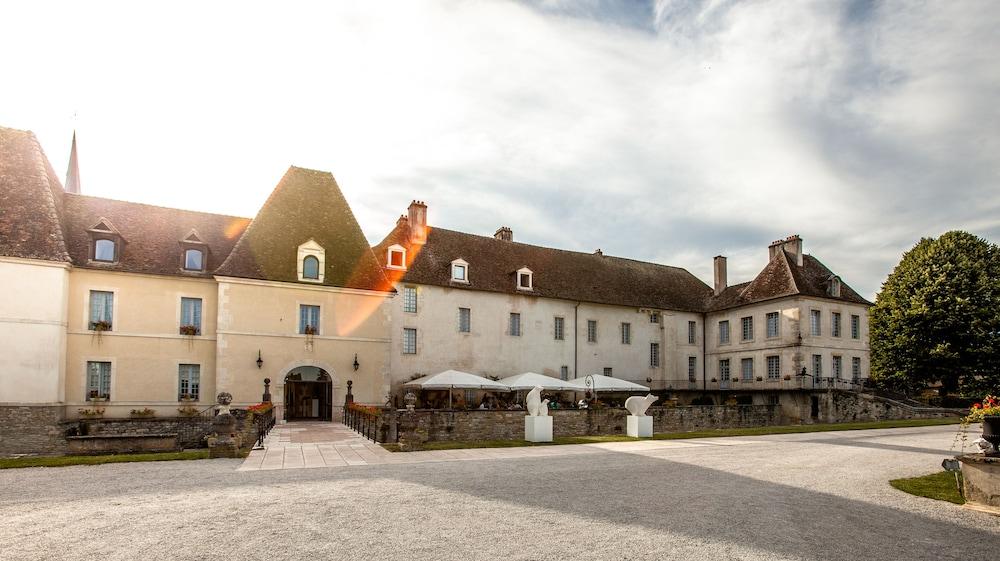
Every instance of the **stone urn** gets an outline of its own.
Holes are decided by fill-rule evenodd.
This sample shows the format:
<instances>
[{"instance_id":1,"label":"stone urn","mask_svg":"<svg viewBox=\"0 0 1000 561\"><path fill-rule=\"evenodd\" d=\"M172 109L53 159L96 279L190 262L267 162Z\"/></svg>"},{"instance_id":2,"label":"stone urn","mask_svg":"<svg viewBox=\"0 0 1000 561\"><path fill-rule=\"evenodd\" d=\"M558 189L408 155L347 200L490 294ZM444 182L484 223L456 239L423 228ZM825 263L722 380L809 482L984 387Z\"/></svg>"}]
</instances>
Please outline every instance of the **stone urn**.
<instances>
[{"instance_id":1,"label":"stone urn","mask_svg":"<svg viewBox=\"0 0 1000 561\"><path fill-rule=\"evenodd\" d=\"M993 451L986 454L987 456L996 457L1000 457L1000 415L989 415L983 417L983 431L982 435L983 439L993 445Z\"/></svg>"}]
</instances>

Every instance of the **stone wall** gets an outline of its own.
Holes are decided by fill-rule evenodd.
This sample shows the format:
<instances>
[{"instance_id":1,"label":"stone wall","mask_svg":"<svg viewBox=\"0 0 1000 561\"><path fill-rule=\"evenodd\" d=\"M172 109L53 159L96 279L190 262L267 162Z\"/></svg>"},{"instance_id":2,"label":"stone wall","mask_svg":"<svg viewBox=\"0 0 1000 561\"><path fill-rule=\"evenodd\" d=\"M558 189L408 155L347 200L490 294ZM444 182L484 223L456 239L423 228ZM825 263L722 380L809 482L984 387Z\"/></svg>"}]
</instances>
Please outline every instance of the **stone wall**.
<instances>
[{"instance_id":1,"label":"stone wall","mask_svg":"<svg viewBox=\"0 0 1000 561\"><path fill-rule=\"evenodd\" d=\"M867 394L835 390L827 393L826 411L828 415L826 422L860 422L889 420L939 418L959 416L961 413L948 409L928 407L915 407L888 399Z\"/></svg>"},{"instance_id":2,"label":"stone wall","mask_svg":"<svg viewBox=\"0 0 1000 561\"><path fill-rule=\"evenodd\" d=\"M61 425L63 406L47 406L19 405L17 406L0 406L0 457L26 454L41 455L56 455L65 453L67 449L64 431Z\"/></svg>"},{"instance_id":3,"label":"stone wall","mask_svg":"<svg viewBox=\"0 0 1000 561\"><path fill-rule=\"evenodd\" d=\"M162 434L176 433L178 446L182 448L202 448L206 446L204 438L211 430L212 418L199 416L197 417L174 417L139 419L95 419L67 422L63 423L63 433L77 429L78 436L116 436Z\"/></svg>"},{"instance_id":4,"label":"stone wall","mask_svg":"<svg viewBox=\"0 0 1000 561\"><path fill-rule=\"evenodd\" d=\"M403 411L388 412L382 416L383 424L379 440L395 441L399 431L416 430L429 441L502 440L519 440L524 438L524 411L475 410L463 411L417 410L410 416ZM702 429L768 426L782 424L778 406L752 405L739 406L651 407L647 413L653 417L653 432L676 432ZM591 436L624 434L627 412L619 407L581 410L551 410L554 436Z\"/></svg>"}]
</instances>

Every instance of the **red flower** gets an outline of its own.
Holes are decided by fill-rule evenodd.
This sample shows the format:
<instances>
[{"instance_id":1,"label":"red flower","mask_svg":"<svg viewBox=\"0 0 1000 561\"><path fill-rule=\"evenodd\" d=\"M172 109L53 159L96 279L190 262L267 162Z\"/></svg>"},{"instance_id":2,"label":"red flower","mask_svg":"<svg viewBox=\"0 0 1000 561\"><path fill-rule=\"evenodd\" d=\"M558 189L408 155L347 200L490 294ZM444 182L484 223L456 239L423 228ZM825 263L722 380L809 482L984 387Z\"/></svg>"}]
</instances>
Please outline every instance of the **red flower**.
<instances>
[{"instance_id":1,"label":"red flower","mask_svg":"<svg viewBox=\"0 0 1000 561\"><path fill-rule=\"evenodd\" d=\"M979 403L975 403L973 406L973 409L979 409L983 406Z\"/></svg>"}]
</instances>

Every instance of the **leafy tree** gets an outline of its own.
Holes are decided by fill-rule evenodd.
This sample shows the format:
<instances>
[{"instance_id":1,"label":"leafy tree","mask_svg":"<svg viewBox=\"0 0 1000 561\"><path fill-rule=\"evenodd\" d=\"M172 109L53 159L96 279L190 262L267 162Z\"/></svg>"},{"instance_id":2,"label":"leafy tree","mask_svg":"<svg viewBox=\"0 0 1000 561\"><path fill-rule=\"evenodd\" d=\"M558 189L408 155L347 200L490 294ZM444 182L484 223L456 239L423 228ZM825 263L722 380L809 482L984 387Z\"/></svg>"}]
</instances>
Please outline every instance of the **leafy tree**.
<instances>
[{"instance_id":1,"label":"leafy tree","mask_svg":"<svg viewBox=\"0 0 1000 561\"><path fill-rule=\"evenodd\" d=\"M906 253L885 282L870 313L870 329L872 372L873 379L885 387L903 391L909 391L940 381L946 391L978 394L1000 390L1000 247L964 231L950 231L936 239L924 238Z\"/></svg>"}]
</instances>

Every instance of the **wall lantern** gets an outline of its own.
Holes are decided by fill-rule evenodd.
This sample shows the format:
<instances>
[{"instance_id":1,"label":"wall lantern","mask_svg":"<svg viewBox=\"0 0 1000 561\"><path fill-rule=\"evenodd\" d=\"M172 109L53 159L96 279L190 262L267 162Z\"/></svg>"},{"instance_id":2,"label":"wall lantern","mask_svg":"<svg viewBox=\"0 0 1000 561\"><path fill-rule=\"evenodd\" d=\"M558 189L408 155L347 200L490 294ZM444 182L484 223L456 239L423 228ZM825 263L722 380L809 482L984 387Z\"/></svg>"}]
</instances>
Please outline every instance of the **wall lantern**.
<instances>
[{"instance_id":1,"label":"wall lantern","mask_svg":"<svg viewBox=\"0 0 1000 561\"><path fill-rule=\"evenodd\" d=\"M258 369L261 369L264 361L263 360L261 356L261 352L262 351L258 350L258 356L256 360L256 363L258 367Z\"/></svg>"},{"instance_id":2,"label":"wall lantern","mask_svg":"<svg viewBox=\"0 0 1000 561\"><path fill-rule=\"evenodd\" d=\"M360 367L360 366L357 353L355 353L354 361L353 363L353 367L354 371L358 371Z\"/></svg>"}]
</instances>

